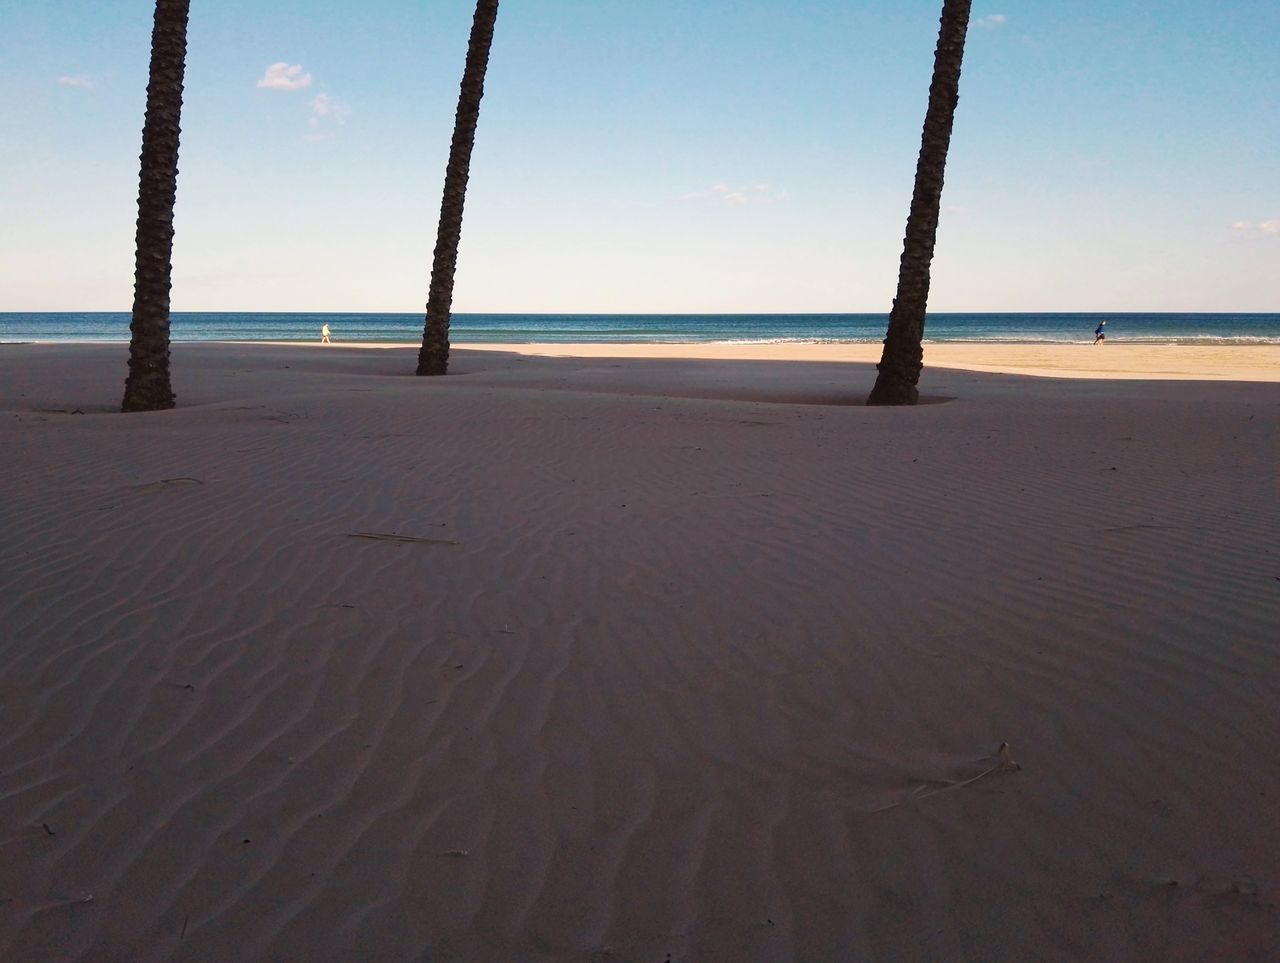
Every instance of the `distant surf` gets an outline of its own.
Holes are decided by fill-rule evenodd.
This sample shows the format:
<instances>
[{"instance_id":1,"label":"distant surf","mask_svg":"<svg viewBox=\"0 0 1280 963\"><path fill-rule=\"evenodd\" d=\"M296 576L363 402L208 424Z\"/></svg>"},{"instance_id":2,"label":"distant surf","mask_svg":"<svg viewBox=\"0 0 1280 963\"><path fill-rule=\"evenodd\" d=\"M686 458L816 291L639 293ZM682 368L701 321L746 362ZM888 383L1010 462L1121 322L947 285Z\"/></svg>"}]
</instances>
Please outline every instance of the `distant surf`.
<instances>
[{"instance_id":1,"label":"distant surf","mask_svg":"<svg viewBox=\"0 0 1280 963\"><path fill-rule=\"evenodd\" d=\"M885 336L886 314L461 314L453 315L450 338L456 343L839 343L878 342ZM1098 313L937 313L928 316L924 340L938 342L1041 343L1090 343L1098 321L1106 318L1108 342L1192 344L1280 344L1280 314L1198 313ZM318 341L322 324L329 323L335 342L389 343L421 341L422 314L318 312L276 313L175 312L170 322L173 341ZM93 342L129 340L128 312L57 313L0 313L0 342Z\"/></svg>"}]
</instances>

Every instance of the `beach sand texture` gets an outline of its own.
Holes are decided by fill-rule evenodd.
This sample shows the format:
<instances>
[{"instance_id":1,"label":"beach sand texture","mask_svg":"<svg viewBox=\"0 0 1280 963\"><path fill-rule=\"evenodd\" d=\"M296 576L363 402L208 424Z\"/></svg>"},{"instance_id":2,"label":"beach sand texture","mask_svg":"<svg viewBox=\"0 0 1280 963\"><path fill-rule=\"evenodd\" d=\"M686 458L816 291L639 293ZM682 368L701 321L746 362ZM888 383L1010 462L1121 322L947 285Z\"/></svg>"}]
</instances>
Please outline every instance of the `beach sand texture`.
<instances>
[{"instance_id":1,"label":"beach sand texture","mask_svg":"<svg viewBox=\"0 0 1280 963\"><path fill-rule=\"evenodd\" d=\"M1236 348L1195 361L1192 348L1019 348L1019 364L969 345L968 366L1076 375L1068 378L927 367L918 408L863 408L875 371L822 345L779 361L769 351L602 351L589 358L457 349L449 378L412 378L414 349L178 344L173 351L178 410L119 416L126 345L0 345L0 957L4 960L457 960L1274 959L1280 944L1280 369L1273 349Z\"/></svg>"}]
</instances>

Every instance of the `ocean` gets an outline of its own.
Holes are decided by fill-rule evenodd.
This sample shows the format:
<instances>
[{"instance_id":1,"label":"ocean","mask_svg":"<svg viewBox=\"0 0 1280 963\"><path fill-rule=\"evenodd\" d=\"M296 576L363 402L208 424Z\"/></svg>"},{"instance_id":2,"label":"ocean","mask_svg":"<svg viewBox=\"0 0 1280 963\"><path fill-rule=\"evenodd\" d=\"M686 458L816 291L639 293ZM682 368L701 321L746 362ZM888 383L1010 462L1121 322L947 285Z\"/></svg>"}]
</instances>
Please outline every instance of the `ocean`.
<instances>
[{"instance_id":1,"label":"ocean","mask_svg":"<svg viewBox=\"0 0 1280 963\"><path fill-rule=\"evenodd\" d=\"M631 315L583 314L455 314L450 327L453 343L810 343L877 342L883 339L887 322L885 314ZM1280 344L1280 314L1124 313L941 313L928 315L925 337L926 342L1090 343L1099 320L1106 319L1108 342L1192 344ZM173 341L317 341L322 323L329 323L335 343L421 342L423 314L174 312L170 321ZM128 341L130 315L126 312L0 313L0 343L25 342Z\"/></svg>"}]
</instances>

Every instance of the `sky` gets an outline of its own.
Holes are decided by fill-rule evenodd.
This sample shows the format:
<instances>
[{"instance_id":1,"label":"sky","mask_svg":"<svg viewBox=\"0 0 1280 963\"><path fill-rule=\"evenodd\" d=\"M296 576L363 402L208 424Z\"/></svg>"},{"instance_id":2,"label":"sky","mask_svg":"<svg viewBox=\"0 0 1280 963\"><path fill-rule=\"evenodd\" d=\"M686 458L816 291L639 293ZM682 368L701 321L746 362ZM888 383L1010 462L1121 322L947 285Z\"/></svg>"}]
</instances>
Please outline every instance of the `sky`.
<instances>
[{"instance_id":1,"label":"sky","mask_svg":"<svg viewBox=\"0 0 1280 963\"><path fill-rule=\"evenodd\" d=\"M887 312L892 301L938 30L938 0L504 0L499 12L471 169L453 307L456 312L673 313ZM1273 0L978 1L968 36L933 269L930 311L1280 311L1280 5ZM454 111L474 6L470 0L274 0L192 0L179 166L171 308L177 311L421 311L425 300ZM154 4L146 0L0 0L0 311L123 311L131 306L138 165Z\"/></svg>"}]
</instances>

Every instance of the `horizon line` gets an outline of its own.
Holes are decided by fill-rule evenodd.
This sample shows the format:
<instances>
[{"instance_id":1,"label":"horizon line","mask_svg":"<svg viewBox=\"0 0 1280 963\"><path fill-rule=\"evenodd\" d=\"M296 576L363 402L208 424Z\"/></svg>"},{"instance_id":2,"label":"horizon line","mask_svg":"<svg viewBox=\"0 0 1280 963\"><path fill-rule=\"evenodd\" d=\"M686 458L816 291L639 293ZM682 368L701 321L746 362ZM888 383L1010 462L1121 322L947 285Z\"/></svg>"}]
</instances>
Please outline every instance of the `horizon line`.
<instances>
[{"instance_id":1,"label":"horizon line","mask_svg":"<svg viewBox=\"0 0 1280 963\"><path fill-rule=\"evenodd\" d=\"M475 316L508 317L544 316L581 317L802 317L824 316L833 317L866 316L889 317L889 310L863 311L842 310L778 311L568 311L542 310L518 311L492 311L470 310L451 312L452 317ZM1105 315L1118 317L1140 315L1280 315L1280 310L1270 311L1218 309L1212 310L1115 310L1099 309L981 310L946 310L928 311L926 315L973 315L996 316L1037 315ZM183 309L170 311L170 315L214 314L233 315L358 315L425 316L425 309L415 311L352 309L281 309L261 310ZM57 315L61 314L98 315L132 315L131 309L42 309L38 310L0 310L0 315Z\"/></svg>"}]
</instances>

